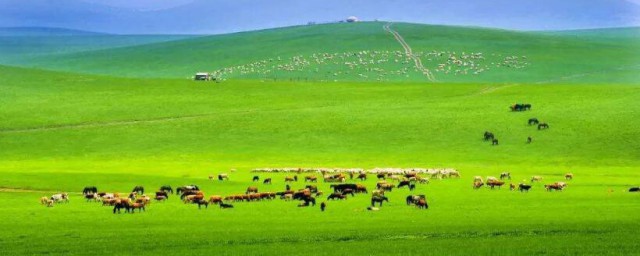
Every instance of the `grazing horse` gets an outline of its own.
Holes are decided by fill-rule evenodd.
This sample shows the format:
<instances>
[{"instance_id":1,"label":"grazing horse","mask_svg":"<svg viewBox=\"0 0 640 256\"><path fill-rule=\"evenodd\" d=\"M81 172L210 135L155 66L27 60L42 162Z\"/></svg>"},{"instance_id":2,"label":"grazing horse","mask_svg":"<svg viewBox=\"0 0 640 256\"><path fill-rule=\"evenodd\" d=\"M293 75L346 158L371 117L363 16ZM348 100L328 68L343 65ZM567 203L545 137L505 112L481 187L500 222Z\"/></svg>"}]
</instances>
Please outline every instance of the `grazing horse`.
<instances>
[{"instance_id":1,"label":"grazing horse","mask_svg":"<svg viewBox=\"0 0 640 256\"><path fill-rule=\"evenodd\" d=\"M246 194L253 193L258 193L258 188L253 186L249 187L248 187L246 191Z\"/></svg>"},{"instance_id":2,"label":"grazing horse","mask_svg":"<svg viewBox=\"0 0 640 256\"><path fill-rule=\"evenodd\" d=\"M259 180L259 176L253 176L252 182L260 181Z\"/></svg>"},{"instance_id":3,"label":"grazing horse","mask_svg":"<svg viewBox=\"0 0 640 256\"><path fill-rule=\"evenodd\" d=\"M223 202L222 201L219 205L221 209L233 208L235 207L231 204L228 204Z\"/></svg>"},{"instance_id":4,"label":"grazing horse","mask_svg":"<svg viewBox=\"0 0 640 256\"><path fill-rule=\"evenodd\" d=\"M535 124L535 125L539 124L539 120L536 118L530 118L528 121L528 125L530 125L530 126Z\"/></svg>"},{"instance_id":5,"label":"grazing horse","mask_svg":"<svg viewBox=\"0 0 640 256\"><path fill-rule=\"evenodd\" d=\"M389 202L388 198L385 196L375 196L371 198L371 206L375 206L376 201L378 203L379 203L380 208L381 207L383 203L383 201Z\"/></svg>"},{"instance_id":6,"label":"grazing horse","mask_svg":"<svg viewBox=\"0 0 640 256\"><path fill-rule=\"evenodd\" d=\"M506 178L510 180L511 180L510 172L502 172L500 175L500 180L504 180Z\"/></svg>"},{"instance_id":7,"label":"grazing horse","mask_svg":"<svg viewBox=\"0 0 640 256\"><path fill-rule=\"evenodd\" d=\"M573 174L572 173L569 173L565 174L565 179L568 180L572 180L573 178Z\"/></svg>"},{"instance_id":8,"label":"grazing horse","mask_svg":"<svg viewBox=\"0 0 640 256\"><path fill-rule=\"evenodd\" d=\"M164 185L160 187L159 191L163 191L169 193L173 193L173 190L171 186L167 185Z\"/></svg>"},{"instance_id":9,"label":"grazing horse","mask_svg":"<svg viewBox=\"0 0 640 256\"><path fill-rule=\"evenodd\" d=\"M84 188L82 193L86 195L87 194L93 194L98 192L98 191L97 187L93 186L88 186Z\"/></svg>"},{"instance_id":10,"label":"grazing horse","mask_svg":"<svg viewBox=\"0 0 640 256\"><path fill-rule=\"evenodd\" d=\"M272 180L271 178L267 178L263 180L263 184L271 184Z\"/></svg>"},{"instance_id":11,"label":"grazing horse","mask_svg":"<svg viewBox=\"0 0 640 256\"><path fill-rule=\"evenodd\" d=\"M142 186L135 186L132 191L132 192L136 192L138 194L144 194L144 187Z\"/></svg>"},{"instance_id":12,"label":"grazing horse","mask_svg":"<svg viewBox=\"0 0 640 256\"><path fill-rule=\"evenodd\" d=\"M491 140L495 138L494 134L488 131L485 131L484 136L484 140L487 141Z\"/></svg>"},{"instance_id":13,"label":"grazing horse","mask_svg":"<svg viewBox=\"0 0 640 256\"><path fill-rule=\"evenodd\" d=\"M539 124L538 125L538 130L547 129L549 128L549 125L546 123L541 123Z\"/></svg>"},{"instance_id":14,"label":"grazing horse","mask_svg":"<svg viewBox=\"0 0 640 256\"><path fill-rule=\"evenodd\" d=\"M629 189L628 192L640 192L640 187L633 187Z\"/></svg>"},{"instance_id":15,"label":"grazing horse","mask_svg":"<svg viewBox=\"0 0 640 256\"><path fill-rule=\"evenodd\" d=\"M492 145L499 145L499 142L497 138L493 138L495 139L492 139Z\"/></svg>"},{"instance_id":16,"label":"grazing horse","mask_svg":"<svg viewBox=\"0 0 640 256\"><path fill-rule=\"evenodd\" d=\"M526 184L520 183L518 186L519 191L522 192L528 192L531 188L533 186Z\"/></svg>"}]
</instances>

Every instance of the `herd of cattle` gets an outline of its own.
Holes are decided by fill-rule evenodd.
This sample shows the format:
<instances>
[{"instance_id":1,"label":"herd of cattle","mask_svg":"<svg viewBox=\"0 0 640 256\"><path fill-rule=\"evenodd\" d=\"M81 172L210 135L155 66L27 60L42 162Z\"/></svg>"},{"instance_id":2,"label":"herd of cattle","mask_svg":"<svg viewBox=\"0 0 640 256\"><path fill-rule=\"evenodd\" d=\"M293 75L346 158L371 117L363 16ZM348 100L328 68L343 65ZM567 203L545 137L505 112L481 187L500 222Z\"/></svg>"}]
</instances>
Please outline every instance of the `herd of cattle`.
<instances>
[{"instance_id":1,"label":"herd of cattle","mask_svg":"<svg viewBox=\"0 0 640 256\"><path fill-rule=\"evenodd\" d=\"M261 192L257 186L253 185L248 187L244 192L228 195L211 195L207 197L204 192L196 185L186 185L174 189L168 185L162 186L151 196L145 195L145 188L141 186L135 186L130 193L117 193L101 192L94 186L85 187L81 193L87 202L101 202L101 205L113 207L112 213L119 213L123 210L130 213L145 211L152 201L162 202L168 200L170 196L177 196L182 203L198 205L199 210L203 205L206 209L210 205L217 205L222 209L234 208L233 203L246 202L269 201L277 199L288 201L299 201L298 207L316 206L316 200L324 196L323 191L319 190L317 184L319 179L316 175L308 174L298 179L298 174L305 173L304 169L298 167L291 176L284 177L285 189L279 192ZM446 178L460 178L460 173L452 169L441 169L436 173L429 169L404 169L388 168L369 170L372 172L322 172L324 182L331 183L328 187L331 191L320 205L320 209L324 211L327 206L326 201L341 200L346 200L349 196L354 197L359 194L370 194L370 204L368 210L376 211L389 199L385 194L405 187L412 192L418 184L429 184L429 177ZM473 180L473 188L477 190L484 186L491 189L500 188L506 184L505 180L511 180L511 173L503 172L498 178L490 176L485 178L476 175ZM40 199L41 204L51 207L56 203L69 203L69 193L60 193ZM419 209L428 209L427 197L423 194L406 196L406 204L415 206ZM543 176L532 176L530 180L531 184L522 183L516 184L510 183L509 186L512 191L528 192L532 187L531 183L543 181ZM354 180L367 181L369 174L375 174L377 181L374 189L370 191L365 185L356 183L346 183L347 179ZM551 183L544 185L546 191L563 191L568 184L564 181ZM262 179L256 174L252 179L252 183L271 184L272 177ZM304 187L296 190L290 187L304 179ZM222 181L230 179L228 174L221 174L217 176ZM574 178L573 173L566 173L565 178L567 182ZM632 192L639 192L639 188L635 187L628 190ZM262 171L269 169L258 169Z\"/></svg>"}]
</instances>

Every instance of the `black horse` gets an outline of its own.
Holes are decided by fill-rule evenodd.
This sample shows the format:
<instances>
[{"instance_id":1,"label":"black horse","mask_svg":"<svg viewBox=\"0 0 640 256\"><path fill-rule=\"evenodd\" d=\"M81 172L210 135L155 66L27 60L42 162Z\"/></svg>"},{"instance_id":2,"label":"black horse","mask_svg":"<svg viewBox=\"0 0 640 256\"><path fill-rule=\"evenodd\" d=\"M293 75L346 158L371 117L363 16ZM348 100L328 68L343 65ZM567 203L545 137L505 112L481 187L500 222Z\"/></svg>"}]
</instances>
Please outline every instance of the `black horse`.
<instances>
[{"instance_id":1,"label":"black horse","mask_svg":"<svg viewBox=\"0 0 640 256\"><path fill-rule=\"evenodd\" d=\"M518 189L521 192L528 192L530 190L532 186L527 184L519 184Z\"/></svg>"},{"instance_id":2,"label":"black horse","mask_svg":"<svg viewBox=\"0 0 640 256\"><path fill-rule=\"evenodd\" d=\"M83 189L83 194L93 194L98 192L98 191L97 187L93 186L88 186Z\"/></svg>"},{"instance_id":3,"label":"black horse","mask_svg":"<svg viewBox=\"0 0 640 256\"><path fill-rule=\"evenodd\" d=\"M316 204L316 199L310 196L303 198L304 203L308 206L308 205L315 206Z\"/></svg>"},{"instance_id":4,"label":"black horse","mask_svg":"<svg viewBox=\"0 0 640 256\"><path fill-rule=\"evenodd\" d=\"M538 130L544 129L548 129L549 127L550 126L546 123L542 123L538 124Z\"/></svg>"},{"instance_id":5,"label":"black horse","mask_svg":"<svg viewBox=\"0 0 640 256\"><path fill-rule=\"evenodd\" d=\"M375 206L376 201L378 204L379 202L379 206L381 207L383 203L383 201L389 202L388 198L385 196L373 196L371 200L371 206Z\"/></svg>"},{"instance_id":6,"label":"black horse","mask_svg":"<svg viewBox=\"0 0 640 256\"><path fill-rule=\"evenodd\" d=\"M164 185L160 187L159 191L163 191L169 193L173 193L173 190L171 186L167 185Z\"/></svg>"},{"instance_id":7,"label":"black horse","mask_svg":"<svg viewBox=\"0 0 640 256\"><path fill-rule=\"evenodd\" d=\"M499 145L499 143L498 139L494 138L493 140L492 138L492 145Z\"/></svg>"},{"instance_id":8,"label":"black horse","mask_svg":"<svg viewBox=\"0 0 640 256\"><path fill-rule=\"evenodd\" d=\"M539 124L539 120L536 118L530 118L528 121L528 125L532 125L536 124L535 125Z\"/></svg>"},{"instance_id":9,"label":"black horse","mask_svg":"<svg viewBox=\"0 0 640 256\"><path fill-rule=\"evenodd\" d=\"M260 181L259 180L259 176L253 176L252 182Z\"/></svg>"},{"instance_id":10,"label":"black horse","mask_svg":"<svg viewBox=\"0 0 640 256\"><path fill-rule=\"evenodd\" d=\"M487 141L491 140L495 138L494 134L488 131L485 131L484 136L484 140Z\"/></svg>"},{"instance_id":11,"label":"black horse","mask_svg":"<svg viewBox=\"0 0 640 256\"><path fill-rule=\"evenodd\" d=\"M142 186L135 186L132 191L132 193L135 192L138 194L142 195L143 193L144 195L144 187Z\"/></svg>"},{"instance_id":12,"label":"black horse","mask_svg":"<svg viewBox=\"0 0 640 256\"><path fill-rule=\"evenodd\" d=\"M267 178L263 180L263 184L271 184L272 179L271 178Z\"/></svg>"}]
</instances>

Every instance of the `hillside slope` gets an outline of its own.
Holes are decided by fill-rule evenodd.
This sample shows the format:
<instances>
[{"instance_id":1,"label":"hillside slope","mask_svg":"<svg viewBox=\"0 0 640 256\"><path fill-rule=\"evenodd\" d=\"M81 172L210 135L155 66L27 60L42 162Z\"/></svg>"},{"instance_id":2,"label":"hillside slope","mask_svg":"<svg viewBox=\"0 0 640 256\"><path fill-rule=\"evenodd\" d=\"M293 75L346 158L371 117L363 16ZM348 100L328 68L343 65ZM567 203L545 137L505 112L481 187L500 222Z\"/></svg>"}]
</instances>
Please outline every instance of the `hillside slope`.
<instances>
[{"instance_id":1,"label":"hillside slope","mask_svg":"<svg viewBox=\"0 0 640 256\"><path fill-rule=\"evenodd\" d=\"M382 30L385 23L375 22L352 24L331 24L295 27L204 37L138 46L59 55L52 58L48 56L22 59L19 65L66 71L128 77L188 78L198 71L220 72L224 78L243 79L286 79L340 81L428 81L406 56L402 47L391 34ZM640 44L638 40L618 40L614 39L588 40L566 36L476 28L408 24L398 23L391 27L400 33L412 48L415 55L420 57L425 67L435 72L436 80L440 82L528 82L575 81L632 83L638 81L637 70L640 63Z\"/></svg>"}]
</instances>

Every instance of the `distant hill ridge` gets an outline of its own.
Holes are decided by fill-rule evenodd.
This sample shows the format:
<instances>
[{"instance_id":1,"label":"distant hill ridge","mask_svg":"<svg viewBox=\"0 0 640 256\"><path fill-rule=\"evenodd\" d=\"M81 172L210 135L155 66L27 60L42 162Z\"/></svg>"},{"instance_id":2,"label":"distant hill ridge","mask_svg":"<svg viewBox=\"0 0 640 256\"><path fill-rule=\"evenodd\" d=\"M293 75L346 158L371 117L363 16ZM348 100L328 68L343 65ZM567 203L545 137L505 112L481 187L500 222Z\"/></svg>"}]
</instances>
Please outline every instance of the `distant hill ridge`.
<instances>
[{"instance_id":1,"label":"distant hill ridge","mask_svg":"<svg viewBox=\"0 0 640 256\"><path fill-rule=\"evenodd\" d=\"M40 27L0 27L0 36L71 36L94 35L107 35L109 34L80 30L62 28Z\"/></svg>"}]
</instances>

